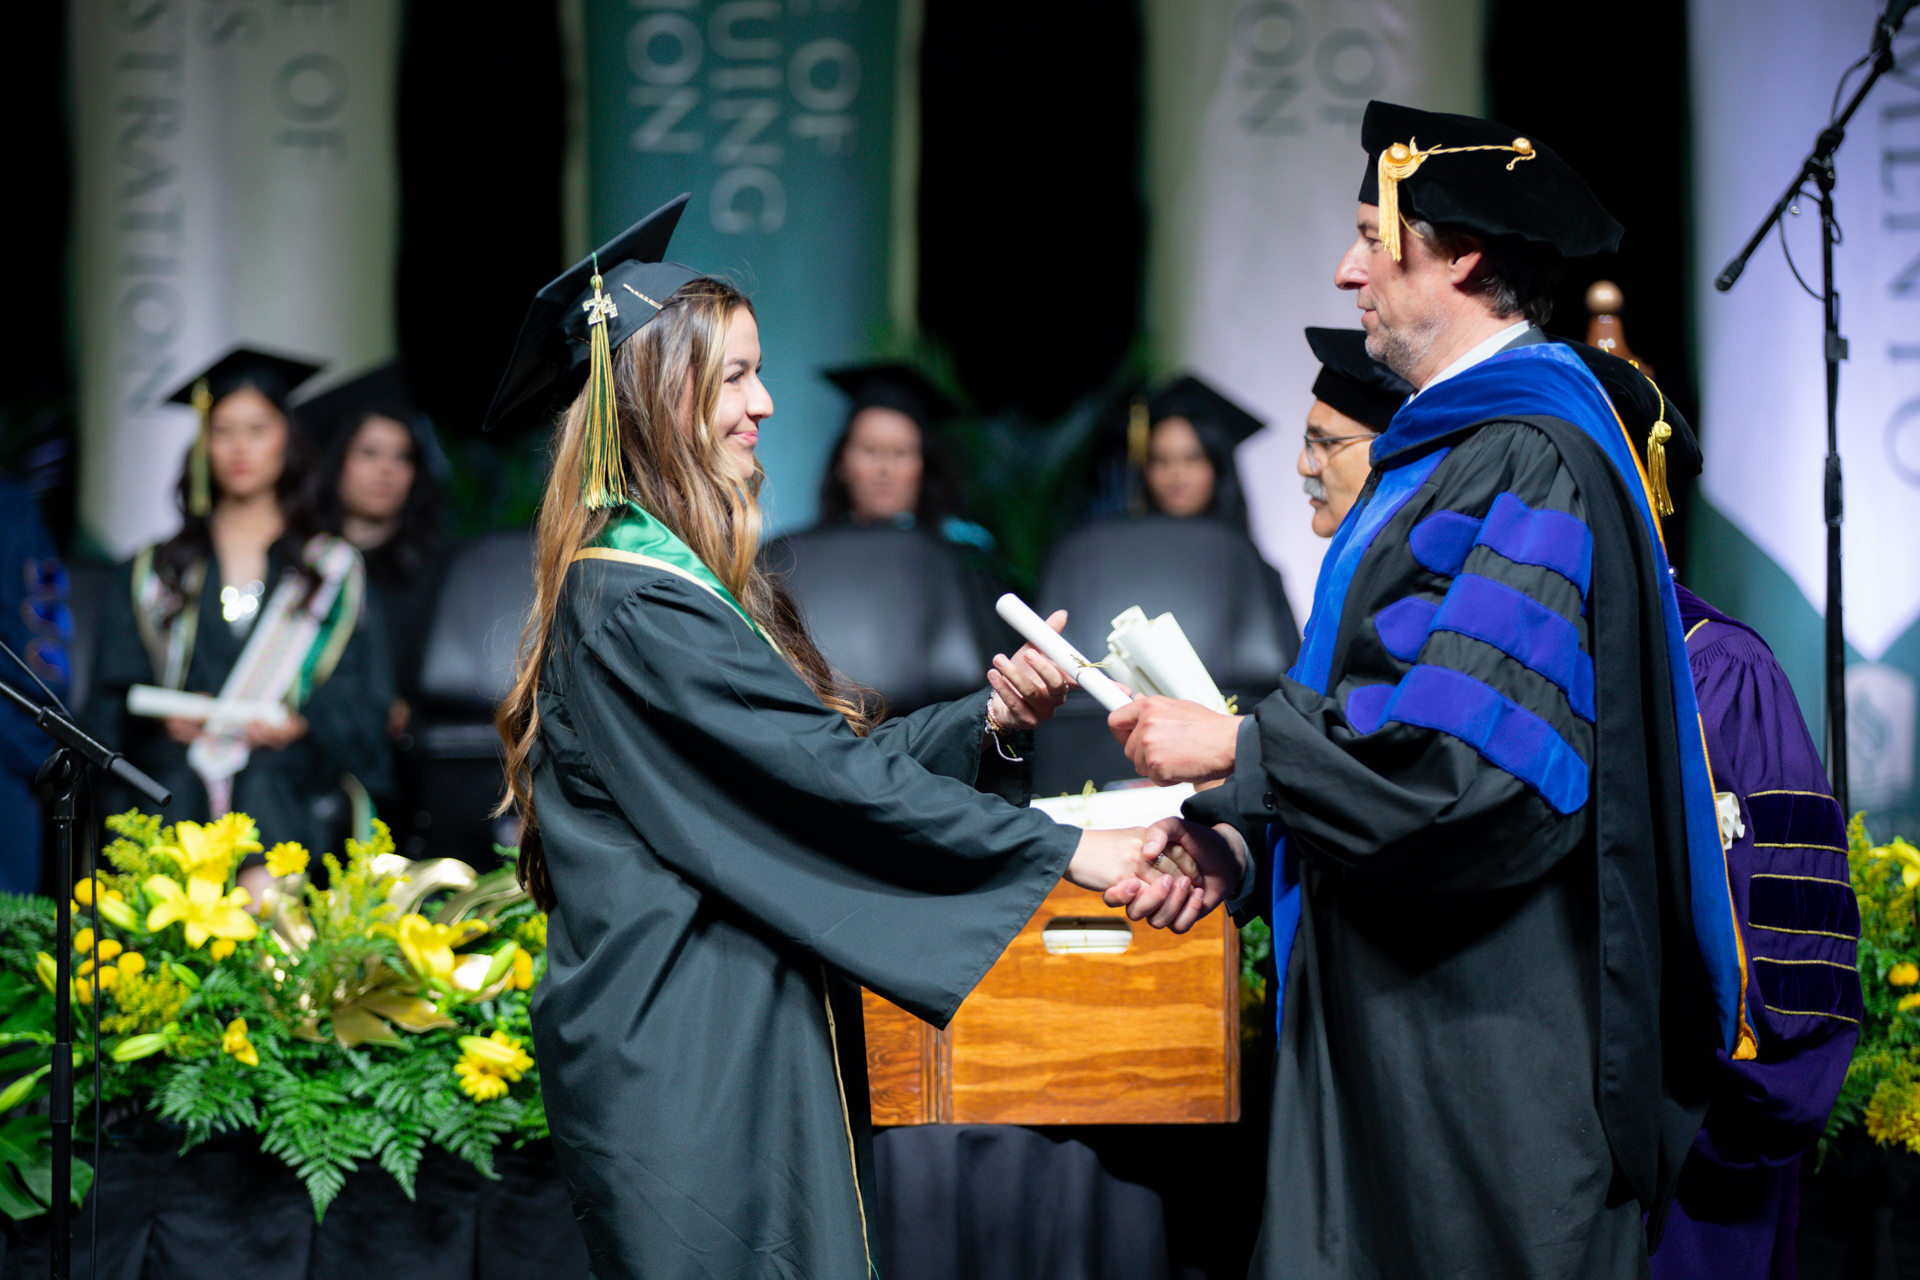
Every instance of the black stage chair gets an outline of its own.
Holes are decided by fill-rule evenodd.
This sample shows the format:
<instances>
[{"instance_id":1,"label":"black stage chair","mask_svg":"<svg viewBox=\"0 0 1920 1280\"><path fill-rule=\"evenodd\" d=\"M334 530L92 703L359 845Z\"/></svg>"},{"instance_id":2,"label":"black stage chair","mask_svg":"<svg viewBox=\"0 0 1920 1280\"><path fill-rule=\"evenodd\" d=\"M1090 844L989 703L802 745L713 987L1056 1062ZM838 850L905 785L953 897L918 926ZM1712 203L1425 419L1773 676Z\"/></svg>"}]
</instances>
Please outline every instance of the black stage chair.
<instances>
[{"instance_id":1,"label":"black stage chair","mask_svg":"<svg viewBox=\"0 0 1920 1280\"><path fill-rule=\"evenodd\" d=\"M421 701L397 757L403 791L412 812L392 824L400 851L410 857L457 857L483 869L492 865L491 845L518 843L517 824L510 818L497 821L488 815L504 792L500 742L493 724L494 710L509 690L522 630L533 601L531 533L514 531L486 535L460 549L449 564L431 615L420 680Z\"/></svg>"},{"instance_id":2,"label":"black stage chair","mask_svg":"<svg viewBox=\"0 0 1920 1280\"><path fill-rule=\"evenodd\" d=\"M1046 562L1034 608L1043 616L1063 607L1070 612L1065 635L1089 659L1103 658L1113 618L1134 605L1151 616L1172 612L1223 694L1248 710L1274 689L1297 655L1300 637L1277 574L1244 535L1210 519L1150 516L1099 521L1065 537ZM1035 733L1033 794L1046 796L1138 777L1107 729L1104 711L1090 699L1078 694Z\"/></svg>"},{"instance_id":3,"label":"black stage chair","mask_svg":"<svg viewBox=\"0 0 1920 1280\"><path fill-rule=\"evenodd\" d=\"M829 663L848 678L879 692L895 715L984 689L993 653L1010 650L1012 632L1003 630L992 610L991 587L957 547L930 533L910 529L839 526L798 533L774 543L767 552L768 568L785 576L814 638Z\"/></svg>"}]
</instances>

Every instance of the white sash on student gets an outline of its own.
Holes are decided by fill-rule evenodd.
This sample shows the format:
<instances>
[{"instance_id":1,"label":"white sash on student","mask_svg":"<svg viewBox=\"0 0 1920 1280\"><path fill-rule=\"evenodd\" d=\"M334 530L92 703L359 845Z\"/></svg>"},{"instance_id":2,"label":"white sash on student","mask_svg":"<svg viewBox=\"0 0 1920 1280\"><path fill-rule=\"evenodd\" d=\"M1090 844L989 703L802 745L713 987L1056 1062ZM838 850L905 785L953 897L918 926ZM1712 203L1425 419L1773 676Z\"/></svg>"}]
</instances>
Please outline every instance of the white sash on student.
<instances>
[{"instance_id":1,"label":"white sash on student","mask_svg":"<svg viewBox=\"0 0 1920 1280\"><path fill-rule=\"evenodd\" d=\"M308 692L302 680L310 671L324 679L351 633L360 608L363 574L353 547L339 538L317 535L303 551L303 557L320 578L310 598L300 603L307 586L301 575L291 570L283 574L256 623L241 654L222 687L219 698L284 702L296 710ZM233 779L248 764L250 749L234 727L202 733L188 749L187 761L206 786L213 818L231 812ZM316 663L308 663L343 590L346 616L331 629Z\"/></svg>"}]
</instances>

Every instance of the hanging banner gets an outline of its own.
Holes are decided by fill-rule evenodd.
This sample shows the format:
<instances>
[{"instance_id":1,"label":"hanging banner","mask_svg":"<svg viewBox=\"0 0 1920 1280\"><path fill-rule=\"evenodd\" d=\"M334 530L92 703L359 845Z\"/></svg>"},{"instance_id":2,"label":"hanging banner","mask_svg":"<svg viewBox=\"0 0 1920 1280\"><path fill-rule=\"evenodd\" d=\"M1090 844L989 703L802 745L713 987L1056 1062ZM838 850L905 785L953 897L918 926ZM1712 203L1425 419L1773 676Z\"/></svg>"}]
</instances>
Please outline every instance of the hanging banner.
<instances>
[{"instance_id":1,"label":"hanging banner","mask_svg":"<svg viewBox=\"0 0 1920 1280\"><path fill-rule=\"evenodd\" d=\"M1760 629L1781 655L1818 655L1826 592L1823 486L1826 409L1821 303L1802 289L1793 269L1817 290L1821 271L1818 200L1809 196L1783 222L1791 267L1775 234L1758 250L1733 290L1719 294L1711 282L1772 205L1828 120L1841 74L1865 52L1882 5L1876 0L1834 0L1815 17L1796 0L1695 0L1689 7L1693 91L1697 315L1707 515L1730 526L1693 565L1701 589ZM1841 367L1839 443L1844 469L1845 634L1860 664L1848 673L1850 768L1856 805L1885 811L1914 808L1915 681L1920 674L1920 392L1920 31L1912 21L1896 46L1900 62L1855 115L1837 159L1836 205L1843 234L1833 253L1848 355ZM1823 713L1818 663L1788 661L1804 711L1817 727Z\"/></svg>"},{"instance_id":2,"label":"hanging banner","mask_svg":"<svg viewBox=\"0 0 1920 1280\"><path fill-rule=\"evenodd\" d=\"M1360 327L1352 296L1334 288L1334 269L1356 234L1357 193L1366 159L1358 139L1365 104L1374 97L1443 112L1481 112L1481 0L1147 0L1149 197L1154 229L1151 247L1148 326L1161 371L1192 370L1271 424L1238 451L1257 543L1282 574L1296 616L1306 619L1325 542L1315 537L1295 466L1317 367L1302 332L1306 326Z\"/></svg>"},{"instance_id":3,"label":"hanging banner","mask_svg":"<svg viewBox=\"0 0 1920 1280\"><path fill-rule=\"evenodd\" d=\"M866 0L587 0L585 15L588 217L591 242L600 244L681 191L693 193L669 254L673 259L731 279L754 298L768 384L776 408L757 449L769 479L763 494L771 529L794 528L812 520L824 458L844 419L844 400L818 376L822 367L854 362L884 347L888 338L899 3Z\"/></svg>"},{"instance_id":4,"label":"hanging banner","mask_svg":"<svg viewBox=\"0 0 1920 1280\"><path fill-rule=\"evenodd\" d=\"M322 359L337 377L390 358L394 351L393 288L397 217L393 122L399 24L399 0L73 0L69 12L76 183L75 256L81 428L81 518L83 531L103 551L119 557L179 527L173 486L196 424L192 411L163 403L168 392L231 345L242 342Z\"/></svg>"}]
</instances>

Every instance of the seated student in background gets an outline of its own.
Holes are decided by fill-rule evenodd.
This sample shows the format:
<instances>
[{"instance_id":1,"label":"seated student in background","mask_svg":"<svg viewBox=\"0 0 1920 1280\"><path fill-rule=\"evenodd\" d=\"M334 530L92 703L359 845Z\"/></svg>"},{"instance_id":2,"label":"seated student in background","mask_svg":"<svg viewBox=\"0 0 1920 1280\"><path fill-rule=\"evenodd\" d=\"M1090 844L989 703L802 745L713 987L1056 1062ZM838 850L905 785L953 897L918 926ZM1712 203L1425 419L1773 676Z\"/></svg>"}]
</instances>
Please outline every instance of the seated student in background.
<instances>
[{"instance_id":1,"label":"seated student in background","mask_svg":"<svg viewBox=\"0 0 1920 1280\"><path fill-rule=\"evenodd\" d=\"M383 633L367 625L366 574L360 556L348 542L320 530L304 494L311 453L287 409L289 392L317 372L316 365L241 348L228 354L170 398L199 408L201 427L176 485L183 527L168 540L141 549L104 605L87 717L95 732L174 794L167 818L205 821L239 810L256 820L264 842L299 841L315 851L336 847L314 804L350 772L371 789L383 785L387 767L386 720L394 691ZM128 689L135 683L288 705L287 719L211 733L203 720L140 718L127 712ZM115 796L100 811L107 814L131 806L131 797Z\"/></svg>"},{"instance_id":2,"label":"seated student in background","mask_svg":"<svg viewBox=\"0 0 1920 1280\"><path fill-rule=\"evenodd\" d=\"M1310 327L1305 330L1308 342L1323 367L1313 386L1314 402L1308 413L1297 469L1313 509L1312 530L1319 537L1332 538L1364 486L1369 475L1371 442L1385 429L1413 389L1405 380L1367 355L1365 331Z\"/></svg>"},{"instance_id":3,"label":"seated student in background","mask_svg":"<svg viewBox=\"0 0 1920 1280\"><path fill-rule=\"evenodd\" d=\"M988 530L960 517L961 488L933 433L957 409L952 400L913 367L897 361L829 370L823 375L851 399L848 421L832 451L820 491L818 526L870 525L928 529L953 542L992 552L995 542Z\"/></svg>"},{"instance_id":4,"label":"seated student in background","mask_svg":"<svg viewBox=\"0 0 1920 1280\"><path fill-rule=\"evenodd\" d=\"M398 737L410 723L433 608L446 558L441 526L441 482L449 467L428 420L413 402L402 367L396 362L381 366L298 406L302 427L323 445L323 460L315 474L314 505L322 527L352 543L364 559L369 589L383 617L397 695L388 715L388 735Z\"/></svg>"},{"instance_id":5,"label":"seated student in background","mask_svg":"<svg viewBox=\"0 0 1920 1280\"><path fill-rule=\"evenodd\" d=\"M1235 448L1266 424L1195 376L1184 375L1155 392L1146 400L1147 420L1150 424L1141 471L1145 512L1183 518L1206 515L1246 534L1249 528L1247 507L1235 459ZM1137 443L1129 441L1130 451L1138 453Z\"/></svg>"},{"instance_id":6,"label":"seated student in background","mask_svg":"<svg viewBox=\"0 0 1920 1280\"><path fill-rule=\"evenodd\" d=\"M882 694L888 714L901 714L967 694L996 651L1017 648L1017 637L1000 623L992 607L1000 589L986 560L995 543L988 531L959 517L959 485L940 452L933 431L955 406L924 377L905 364L887 363L831 370L826 375L851 401L847 425L831 453L821 488L819 522L766 548L766 567L783 577L827 658L852 679Z\"/></svg>"}]
</instances>

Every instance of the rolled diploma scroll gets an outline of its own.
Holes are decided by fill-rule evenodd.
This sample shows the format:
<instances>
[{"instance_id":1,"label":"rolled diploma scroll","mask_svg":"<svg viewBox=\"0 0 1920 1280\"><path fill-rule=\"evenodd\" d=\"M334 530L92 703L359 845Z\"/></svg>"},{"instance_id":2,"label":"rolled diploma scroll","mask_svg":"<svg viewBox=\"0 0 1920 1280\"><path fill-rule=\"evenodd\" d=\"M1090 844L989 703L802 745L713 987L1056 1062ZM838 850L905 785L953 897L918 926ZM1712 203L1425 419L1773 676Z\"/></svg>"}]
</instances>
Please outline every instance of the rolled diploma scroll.
<instances>
[{"instance_id":1,"label":"rolled diploma scroll","mask_svg":"<svg viewBox=\"0 0 1920 1280\"><path fill-rule=\"evenodd\" d=\"M1080 687L1110 712L1127 704L1131 699L1127 692L1082 655L1016 595L1008 593L1001 596L996 603L996 612L1025 639L1078 683Z\"/></svg>"},{"instance_id":2,"label":"rolled diploma scroll","mask_svg":"<svg viewBox=\"0 0 1920 1280\"><path fill-rule=\"evenodd\" d=\"M256 721L277 727L285 724L289 713L283 703L260 700L223 700L205 695L135 683L128 691L127 708L132 715L154 718L180 718L205 721L211 726L239 726Z\"/></svg>"}]
</instances>

